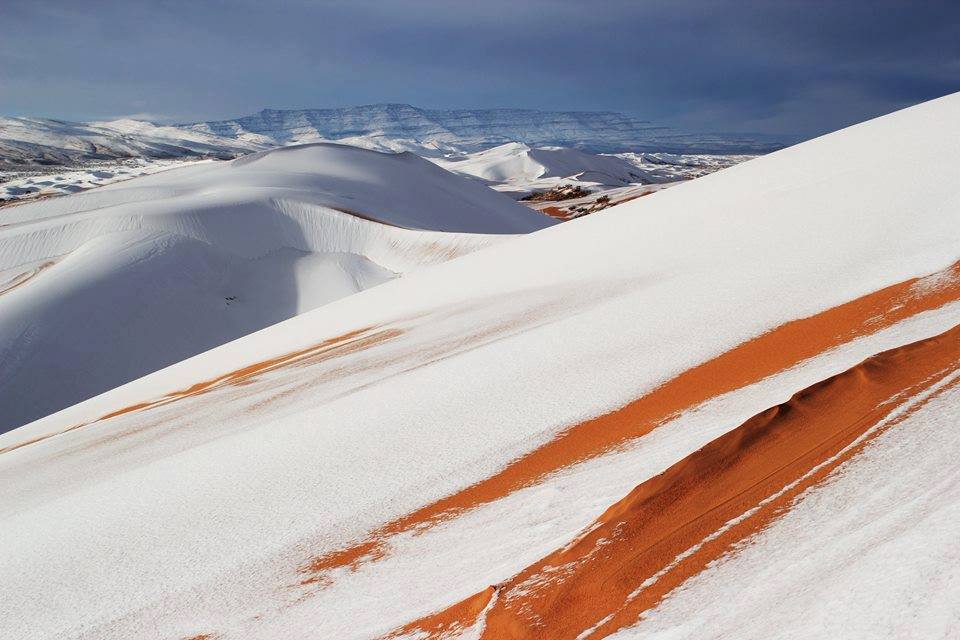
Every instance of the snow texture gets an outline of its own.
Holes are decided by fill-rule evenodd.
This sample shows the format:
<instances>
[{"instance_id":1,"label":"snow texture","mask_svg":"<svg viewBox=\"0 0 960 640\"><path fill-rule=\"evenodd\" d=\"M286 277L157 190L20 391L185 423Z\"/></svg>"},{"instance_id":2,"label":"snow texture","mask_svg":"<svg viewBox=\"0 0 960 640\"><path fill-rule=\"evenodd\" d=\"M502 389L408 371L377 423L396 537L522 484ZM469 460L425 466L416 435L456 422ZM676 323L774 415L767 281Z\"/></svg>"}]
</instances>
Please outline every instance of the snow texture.
<instances>
[{"instance_id":1,"label":"snow texture","mask_svg":"<svg viewBox=\"0 0 960 640\"><path fill-rule=\"evenodd\" d=\"M204 163L65 197L3 209L5 225L0 230L0 430L9 429L226 342L425 265L436 263L497 241L495 234L527 232L550 225L552 221L478 184L453 175L411 154L389 155L338 145L311 145L263 152L228 163Z\"/></svg>"},{"instance_id":2,"label":"snow texture","mask_svg":"<svg viewBox=\"0 0 960 640\"><path fill-rule=\"evenodd\" d=\"M612 495L625 492L622 465L585 464L530 490L553 494L551 520L531 517L522 493L428 532L425 547L415 536L394 541L394 554L355 573L344 567L325 590L301 585L301 568L313 557L343 548L396 518L484 479L571 425L628 403L663 381L790 320L806 317L893 284L940 271L960 259L960 197L954 178L960 155L960 94L874 120L581 219L495 244L360 292L189 359L0 436L0 458L0 516L7 545L0 559L0 635L26 638L189 637L204 633L226 638L369 637L485 587L599 515ZM899 507L872 540L904 534L891 548L898 558L951 558L957 536L956 500L944 478L954 478L955 455L946 450L908 478L909 495L882 492ZM702 410L695 430L673 428L640 441L649 474L676 458L762 404L791 396L814 370L802 367ZM881 549L860 561L829 564L835 605L873 612L882 600L884 620L915 620L931 612L924 600L886 598ZM335 356L275 369L242 385L216 384L208 392L72 429L107 414L354 331L379 338ZM805 531L802 548L791 534L771 594L794 588L823 589L826 577L807 563L789 565L806 549L842 558L848 549L867 549L870 538L852 534L827 545L834 522ZM262 159L231 168L250 172L210 193L174 195L157 187L186 168L123 184L164 198L138 203L135 216L144 220L183 197L195 212L207 198L239 198L250 189L262 189L256 169ZM819 376L871 351L956 323L955 306L809 362ZM839 628L770 597L766 606L737 603L747 615L774 610L769 620L782 622L781 637L857 637L858 628ZM948 628L956 575L910 572L906 584L921 584L928 574L950 589L933 603L930 630ZM237 254L249 257L277 234L265 226L237 238L226 221L214 229ZM67 247L71 223L36 204L36 237ZM705 574L705 596L691 624L723 615L732 600ZM915 414L942 441L957 401L953 394L931 412ZM370 260L393 271L409 255L364 237ZM311 201L272 209L298 221L330 204ZM564 495L564 474L580 474L601 499L582 494ZM853 520L864 517L859 501L834 497ZM86 193L108 209L117 185ZM665 609L663 629L691 611L682 601L674 618ZM748 566L729 570L734 579L758 575ZM497 564L463 563L475 553ZM895 636L902 626L868 629ZM248 210L230 200L234 218ZM512 538L531 544L521 555ZM8 254L35 255L15 246Z\"/></svg>"}]
</instances>

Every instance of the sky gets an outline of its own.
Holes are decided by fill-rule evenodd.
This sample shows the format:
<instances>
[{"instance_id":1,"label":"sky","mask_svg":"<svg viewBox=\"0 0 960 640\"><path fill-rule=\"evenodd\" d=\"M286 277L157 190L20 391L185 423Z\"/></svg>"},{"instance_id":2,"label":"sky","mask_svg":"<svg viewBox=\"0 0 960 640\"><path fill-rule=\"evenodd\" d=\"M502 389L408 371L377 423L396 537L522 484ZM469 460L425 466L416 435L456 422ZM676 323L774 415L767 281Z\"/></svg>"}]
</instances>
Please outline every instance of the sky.
<instances>
[{"instance_id":1,"label":"sky","mask_svg":"<svg viewBox=\"0 0 960 640\"><path fill-rule=\"evenodd\" d=\"M388 102L408 103L425 108L521 108L619 111L691 131L817 134L960 90L960 2L927 0L288 0L0 0L0 114L82 120L132 117L169 123L238 117L267 108L324 108Z\"/></svg>"}]
</instances>

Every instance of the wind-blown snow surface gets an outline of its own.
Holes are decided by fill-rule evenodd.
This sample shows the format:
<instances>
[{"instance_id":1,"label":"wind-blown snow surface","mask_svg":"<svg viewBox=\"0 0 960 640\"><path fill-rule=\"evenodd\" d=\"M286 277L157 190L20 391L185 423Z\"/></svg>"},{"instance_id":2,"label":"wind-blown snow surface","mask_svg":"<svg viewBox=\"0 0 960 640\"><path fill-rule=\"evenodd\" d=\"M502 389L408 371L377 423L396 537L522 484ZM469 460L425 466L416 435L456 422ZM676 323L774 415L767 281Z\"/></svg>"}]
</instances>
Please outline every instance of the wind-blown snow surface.
<instances>
[{"instance_id":1,"label":"wind-blown snow surface","mask_svg":"<svg viewBox=\"0 0 960 640\"><path fill-rule=\"evenodd\" d=\"M438 262L495 241L490 234L523 233L548 226L552 221L478 184L452 175L411 154L388 155L337 145L315 145L264 152L227 163L212 163L182 168L77 195L4 209L0 231L0 429L6 430L233 339L389 279L417 267Z\"/></svg>"},{"instance_id":2,"label":"wind-blown snow surface","mask_svg":"<svg viewBox=\"0 0 960 640\"><path fill-rule=\"evenodd\" d=\"M0 569L2 635L30 638L318 638L373 638L411 625L410 637L602 637L610 634L599 600L561 600L569 615L599 618L552 635L556 617L531 618L536 593L562 585L574 567L556 566L513 588L492 591L555 550L575 549L612 503L756 414L876 353L942 333L960 322L955 264L960 258L960 195L953 184L960 153L960 94L848 129L607 211L493 246L359 293L170 367L0 437L0 511L5 542ZM925 473L905 476L911 490L887 491L876 513L894 509L897 517L870 521L870 539L915 541L897 548L899 584L920 584L927 575L947 591L932 614L921 598L884 599L884 621L916 620L915 626L875 625L870 637L945 637L956 619L957 583L950 559L958 532L956 491L939 491L956 477L952 458L926 457ZM850 588L829 590L829 601L808 594L825 591L824 573L799 569L789 548L762 556L782 598L802 597L821 621L826 607L841 607L851 621L871 615L886 586L876 556L856 562L858 544L831 546L821 501L787 514L816 526L783 520L779 539L830 555L830 580ZM662 418L624 441L594 450L577 448L605 436L612 424L584 421L656 395L669 382L792 325L798 327L778 348L758 354L775 362L782 351L806 344L811 352ZM758 573L750 548L735 547L745 560L710 568L686 601L678 597L647 613L651 626L624 627L634 637L701 637L700 621L717 621L712 636L738 636L723 571L741 583ZM906 439L911 461L950 438L951 420L927 418L957 411L955 392L913 414L922 431L904 422L873 445L893 458ZM783 624L748 626L782 637L857 638L862 626L809 625L789 602L770 614ZM816 488L834 496L833 512L855 527L862 504L838 482ZM855 456L848 472L870 480L876 463ZM933 492L940 497L913 502L925 520L902 516L905 501ZM445 617L428 617L483 592L489 596ZM549 449L566 435L576 436L567 449ZM764 617L771 606L740 609ZM855 300L880 298L859 310ZM617 548L616 528L605 543ZM759 367L752 355L739 366Z\"/></svg>"}]
</instances>

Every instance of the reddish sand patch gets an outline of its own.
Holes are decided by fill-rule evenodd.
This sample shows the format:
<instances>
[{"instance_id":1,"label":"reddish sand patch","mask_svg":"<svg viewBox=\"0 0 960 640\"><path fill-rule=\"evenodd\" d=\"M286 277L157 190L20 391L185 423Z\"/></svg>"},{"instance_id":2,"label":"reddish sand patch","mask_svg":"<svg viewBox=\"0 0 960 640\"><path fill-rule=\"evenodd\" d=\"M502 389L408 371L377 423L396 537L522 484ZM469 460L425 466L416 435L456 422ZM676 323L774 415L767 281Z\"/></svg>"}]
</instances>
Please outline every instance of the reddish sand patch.
<instances>
[{"instance_id":1,"label":"reddish sand patch","mask_svg":"<svg viewBox=\"0 0 960 640\"><path fill-rule=\"evenodd\" d=\"M92 421L72 426L60 432L26 441L0 450L0 454L42 441L60 433L64 433L130 413L146 410L165 405L187 397L196 396L226 385L237 386L250 383L263 374L285 367L298 367L314 364L353 353L394 338L402 334L401 330L396 328L374 331L374 327L367 327L340 335L317 344L273 358L261 361L217 377L198 383L156 399L131 405L106 414Z\"/></svg>"},{"instance_id":2,"label":"reddish sand patch","mask_svg":"<svg viewBox=\"0 0 960 640\"><path fill-rule=\"evenodd\" d=\"M259 376L281 368L306 366L354 353L401 335L402 331L398 329L386 329L374 332L371 326L346 333L309 347L255 363L209 380L203 381L155 400L129 406L107 414L94 421L99 422L124 414L167 404L183 398L203 394L217 387L228 385L238 386L251 383Z\"/></svg>"},{"instance_id":3,"label":"reddish sand patch","mask_svg":"<svg viewBox=\"0 0 960 640\"><path fill-rule=\"evenodd\" d=\"M35 267L17 275L7 281L0 284L0 296L6 294L36 277L43 271L55 264L55 260L48 260L43 262Z\"/></svg>"},{"instance_id":4,"label":"reddish sand patch","mask_svg":"<svg viewBox=\"0 0 960 640\"><path fill-rule=\"evenodd\" d=\"M858 366L800 392L788 402L765 411L642 484L613 506L577 542L546 557L498 587L498 598L485 614L484 638L576 638L589 629L589 638L601 638L633 623L664 596L790 508L795 498L861 450L870 440L901 421L918 403L908 407L911 400L960 368L960 326L941 335L874 356ZM435 639L455 630L450 621L462 628L474 622L461 616L471 598L442 613L408 625L405 631L420 631ZM893 420L884 421L896 409L903 407L908 411Z\"/></svg>"},{"instance_id":5,"label":"reddish sand patch","mask_svg":"<svg viewBox=\"0 0 960 640\"><path fill-rule=\"evenodd\" d=\"M454 605L443 611L404 627L383 637L384 640L412 635L425 634L430 638L438 638L455 637L457 633L463 631L476 623L478 619L491 604L494 597L498 592L498 588L492 586Z\"/></svg>"},{"instance_id":6,"label":"reddish sand patch","mask_svg":"<svg viewBox=\"0 0 960 640\"><path fill-rule=\"evenodd\" d=\"M569 465L600 455L630 440L644 435L680 413L709 399L759 381L857 337L875 332L920 312L936 308L960 298L960 268L959 264L923 280L913 279L894 285L810 317L786 323L668 381L650 393L613 412L571 427L543 446L511 463L499 473L383 526L355 545L308 561L303 567L303 584L327 584L324 573L338 567L356 567L362 562L384 556L386 539L393 534L429 526L466 510L501 498Z\"/></svg>"},{"instance_id":7,"label":"reddish sand patch","mask_svg":"<svg viewBox=\"0 0 960 640\"><path fill-rule=\"evenodd\" d=\"M624 203L653 194L657 190L651 189L643 192L611 197L608 192L596 192L592 197L582 198L559 204L564 201L520 201L549 216L562 221L566 221L601 211L610 207ZM597 201L604 196L608 196L608 200L604 202ZM579 207L582 211L576 211Z\"/></svg>"},{"instance_id":8,"label":"reddish sand patch","mask_svg":"<svg viewBox=\"0 0 960 640\"><path fill-rule=\"evenodd\" d=\"M551 217L564 221L570 219L570 212L562 208L555 206L549 206L539 209L539 210Z\"/></svg>"}]
</instances>

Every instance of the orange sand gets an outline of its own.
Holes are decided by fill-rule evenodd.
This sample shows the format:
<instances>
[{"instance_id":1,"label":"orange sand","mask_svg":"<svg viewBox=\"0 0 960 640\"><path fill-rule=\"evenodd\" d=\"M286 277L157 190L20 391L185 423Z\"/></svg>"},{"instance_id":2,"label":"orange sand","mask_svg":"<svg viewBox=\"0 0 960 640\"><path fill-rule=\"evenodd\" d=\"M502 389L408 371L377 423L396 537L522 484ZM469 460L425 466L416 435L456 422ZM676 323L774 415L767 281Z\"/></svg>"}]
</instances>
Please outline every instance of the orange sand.
<instances>
[{"instance_id":1,"label":"orange sand","mask_svg":"<svg viewBox=\"0 0 960 640\"><path fill-rule=\"evenodd\" d=\"M874 356L858 366L800 392L789 401L762 413L637 487L598 518L597 525L575 543L542 559L497 588L499 597L487 614L483 638L573 638L598 624L589 638L601 638L637 621L642 612L656 605L665 595L788 509L796 497L862 449L868 441L903 419L903 415L855 441L881 422L895 409L960 367L960 326L941 335ZM455 629L450 620L462 628L476 621L461 619L467 601L452 608L456 615L445 612L408 625L404 631L422 630L434 639Z\"/></svg>"},{"instance_id":2,"label":"orange sand","mask_svg":"<svg viewBox=\"0 0 960 640\"><path fill-rule=\"evenodd\" d=\"M573 206L588 207L594 205L599 197L605 195L609 195L602 192L597 192L594 198L586 199L578 199L575 201L554 201L535 203L531 203L529 206L553 218L563 221L567 221L585 214L580 214L574 211L570 211L568 207ZM651 190L640 193L617 198L612 198L609 203L604 209L600 209L596 212L601 211L607 208L650 195L656 191ZM563 203L562 206L558 203Z\"/></svg>"},{"instance_id":3,"label":"orange sand","mask_svg":"<svg viewBox=\"0 0 960 640\"><path fill-rule=\"evenodd\" d=\"M398 329L383 329L375 332L372 327L365 327L324 341L318 344L273 358L258 362L215 378L197 383L187 388L173 392L160 398L127 406L106 414L93 421L72 426L58 433L64 433L114 418L126 414L165 405L183 398L202 394L220 386L248 384L258 376L283 367L308 365L356 352L398 336L403 332ZM0 450L0 454L45 440L59 434L51 434L14 445Z\"/></svg>"},{"instance_id":4,"label":"orange sand","mask_svg":"<svg viewBox=\"0 0 960 640\"><path fill-rule=\"evenodd\" d=\"M323 573L336 567L353 566L383 556L384 540L391 535L433 524L463 511L501 498L571 464L600 455L630 440L644 435L683 411L714 397L751 384L862 335L873 333L920 312L936 308L960 298L960 267L959 263L936 275L940 286L921 286L913 279L880 290L810 317L790 322L744 343L668 381L648 394L613 412L571 427L543 446L511 463L499 473L385 525L355 545L308 561L303 568L303 584L326 584Z\"/></svg>"}]
</instances>

